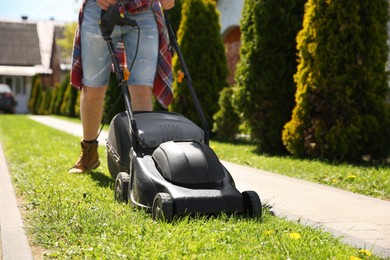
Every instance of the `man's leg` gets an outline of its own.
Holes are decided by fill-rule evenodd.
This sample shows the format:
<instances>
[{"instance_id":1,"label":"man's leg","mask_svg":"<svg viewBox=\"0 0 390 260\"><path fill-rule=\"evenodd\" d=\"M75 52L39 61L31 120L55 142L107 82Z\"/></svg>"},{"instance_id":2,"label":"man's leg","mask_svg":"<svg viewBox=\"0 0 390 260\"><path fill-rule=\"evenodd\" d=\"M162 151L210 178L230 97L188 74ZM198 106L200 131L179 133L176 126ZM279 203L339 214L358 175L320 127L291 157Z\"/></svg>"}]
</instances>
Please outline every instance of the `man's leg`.
<instances>
[{"instance_id":1,"label":"man's leg","mask_svg":"<svg viewBox=\"0 0 390 260\"><path fill-rule=\"evenodd\" d=\"M101 122L104 106L104 99L107 86L101 87L90 87L84 86L81 94L80 103L80 113L83 129L83 139L87 141L95 140L96 139Z\"/></svg>"},{"instance_id":2,"label":"man's leg","mask_svg":"<svg viewBox=\"0 0 390 260\"><path fill-rule=\"evenodd\" d=\"M81 146L82 150L79 158L75 165L68 171L71 173L81 173L88 172L92 170L97 168L100 164L98 153L98 143L96 139L101 122L103 112L104 102L104 98L107 86L95 88L92 88L87 86L83 86L80 102L80 112L83 129L83 139L81 142Z\"/></svg>"},{"instance_id":3,"label":"man's leg","mask_svg":"<svg viewBox=\"0 0 390 260\"><path fill-rule=\"evenodd\" d=\"M129 89L131 97L132 109L135 111L151 111L153 110L153 106L152 97L153 96L152 92L152 88L148 86L129 86Z\"/></svg>"},{"instance_id":4,"label":"man's leg","mask_svg":"<svg viewBox=\"0 0 390 260\"><path fill-rule=\"evenodd\" d=\"M132 107L134 111L152 111L153 109L152 89L157 69L159 46L159 40L158 29L155 16L152 10L150 10L134 15L130 14L131 18L136 20L140 30L130 27L125 27L122 37L125 45L126 57L127 64L132 64L130 77L128 81L129 89L132 100Z\"/></svg>"}]
</instances>

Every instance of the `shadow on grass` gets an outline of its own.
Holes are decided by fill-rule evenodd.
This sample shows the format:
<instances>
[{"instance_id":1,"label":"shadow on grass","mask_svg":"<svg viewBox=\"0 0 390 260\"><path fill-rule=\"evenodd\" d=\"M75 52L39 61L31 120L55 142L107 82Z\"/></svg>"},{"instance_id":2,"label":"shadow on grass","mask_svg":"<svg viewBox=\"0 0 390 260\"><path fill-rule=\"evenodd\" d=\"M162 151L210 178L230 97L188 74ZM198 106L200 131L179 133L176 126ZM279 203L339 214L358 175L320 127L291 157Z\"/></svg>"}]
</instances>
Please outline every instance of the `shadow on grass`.
<instances>
[{"instance_id":1,"label":"shadow on grass","mask_svg":"<svg viewBox=\"0 0 390 260\"><path fill-rule=\"evenodd\" d=\"M94 171L90 173L91 178L101 187L107 188L108 187L113 187L114 185L114 180L110 177L106 175L102 172L98 171Z\"/></svg>"}]
</instances>

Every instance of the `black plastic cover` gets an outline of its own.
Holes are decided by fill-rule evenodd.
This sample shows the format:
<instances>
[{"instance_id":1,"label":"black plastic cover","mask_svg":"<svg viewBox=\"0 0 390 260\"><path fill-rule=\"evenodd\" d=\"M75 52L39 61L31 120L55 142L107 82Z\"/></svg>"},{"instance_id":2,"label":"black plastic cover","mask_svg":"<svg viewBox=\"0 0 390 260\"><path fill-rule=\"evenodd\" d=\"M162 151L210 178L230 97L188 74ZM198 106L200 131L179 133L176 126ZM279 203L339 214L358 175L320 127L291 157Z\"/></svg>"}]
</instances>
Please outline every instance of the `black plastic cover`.
<instances>
[{"instance_id":1,"label":"black plastic cover","mask_svg":"<svg viewBox=\"0 0 390 260\"><path fill-rule=\"evenodd\" d=\"M204 142L204 134L202 129L191 121L179 113L165 112L137 112L135 115L141 143L140 144L142 148L150 148L155 149L162 143L173 140L195 140L200 142ZM115 181L118 172L125 172L129 173L130 163L129 153L132 146L132 136L130 132L129 119L126 112L120 112L111 120L107 141L107 158L109 171Z\"/></svg>"},{"instance_id":2,"label":"black plastic cover","mask_svg":"<svg viewBox=\"0 0 390 260\"><path fill-rule=\"evenodd\" d=\"M214 183L220 181L224 178L224 170L219 160L213 150L205 144L197 141L188 141L184 142L176 141L170 141L161 144L153 153L152 156L160 172L166 180L179 185L190 185Z\"/></svg>"}]
</instances>

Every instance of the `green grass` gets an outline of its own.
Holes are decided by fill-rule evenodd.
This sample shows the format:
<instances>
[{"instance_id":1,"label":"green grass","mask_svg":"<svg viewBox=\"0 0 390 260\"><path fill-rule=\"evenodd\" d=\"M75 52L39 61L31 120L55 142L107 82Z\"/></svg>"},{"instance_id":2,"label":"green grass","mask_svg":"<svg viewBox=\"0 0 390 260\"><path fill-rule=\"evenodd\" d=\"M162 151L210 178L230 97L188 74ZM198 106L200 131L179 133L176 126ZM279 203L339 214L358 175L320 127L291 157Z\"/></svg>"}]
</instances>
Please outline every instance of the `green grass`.
<instances>
[{"instance_id":1,"label":"green grass","mask_svg":"<svg viewBox=\"0 0 390 260\"><path fill-rule=\"evenodd\" d=\"M114 202L113 182L109 176L106 165L104 147L99 147L103 165L93 173L80 175L67 174L67 170L74 162L79 152L79 138L44 126L29 119L25 116L0 115L0 138L16 190L23 202L24 216L28 229L29 236L35 245L45 249L45 258L74 259L214 259L349 259L353 257L379 259L375 256L368 256L369 252L356 249L346 245L328 233L273 216L266 209L262 219L247 219L236 216L229 217L224 215L209 218L201 217L188 217L176 220L172 223L154 222L148 213Z\"/></svg>"},{"instance_id":2,"label":"green grass","mask_svg":"<svg viewBox=\"0 0 390 260\"><path fill-rule=\"evenodd\" d=\"M219 158L227 161L260 169L297 178L304 179L309 181L327 185L357 193L385 200L390 200L390 165L366 165L332 164L315 160L306 160L298 159L286 156L284 157L261 155L257 154L255 145L244 142L231 143L219 141L213 141L209 144L217 154Z\"/></svg>"}]
</instances>

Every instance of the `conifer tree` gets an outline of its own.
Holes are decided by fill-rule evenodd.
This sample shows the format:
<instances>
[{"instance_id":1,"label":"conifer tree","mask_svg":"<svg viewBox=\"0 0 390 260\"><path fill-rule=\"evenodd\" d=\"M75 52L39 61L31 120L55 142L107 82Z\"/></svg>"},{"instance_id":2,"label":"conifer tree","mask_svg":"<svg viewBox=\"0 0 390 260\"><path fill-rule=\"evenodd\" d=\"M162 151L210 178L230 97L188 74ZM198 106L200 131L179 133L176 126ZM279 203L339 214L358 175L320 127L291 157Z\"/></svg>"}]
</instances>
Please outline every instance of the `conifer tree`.
<instances>
[{"instance_id":1,"label":"conifer tree","mask_svg":"<svg viewBox=\"0 0 390 260\"><path fill-rule=\"evenodd\" d=\"M360 161L363 157L367 158L380 159L386 158L390 153L390 116L389 105L385 101L389 89L387 79L386 64L388 56L388 47L387 42L388 0L337 0L333 1L323 0L309 0L307 4L303 28L298 37L299 67L295 79L297 84L296 105L293 111L292 120L286 124L283 134L283 140L288 150L294 155L338 161Z\"/></svg>"},{"instance_id":2,"label":"conifer tree","mask_svg":"<svg viewBox=\"0 0 390 260\"><path fill-rule=\"evenodd\" d=\"M64 96L70 81L70 75L68 74L62 83L58 86L58 90L57 90L53 108L52 113L55 114L61 115L61 107L64 101Z\"/></svg>"},{"instance_id":3,"label":"conifer tree","mask_svg":"<svg viewBox=\"0 0 390 260\"><path fill-rule=\"evenodd\" d=\"M297 64L296 57L296 35L302 27L305 0L246 0L244 6L241 24L242 35L241 40L240 59L235 77L237 84L236 93L234 101L238 111L242 113L249 126L252 140L254 139L260 152L276 154L287 153L282 141L282 132L284 124L290 120L294 102L295 85L293 77L296 71Z\"/></svg>"},{"instance_id":4,"label":"conifer tree","mask_svg":"<svg viewBox=\"0 0 390 260\"><path fill-rule=\"evenodd\" d=\"M226 80L228 72L224 48L220 33L219 18L216 7L215 2L210 0L187 0L183 2L180 26L178 32L178 41L192 80L193 85L204 111L210 127L213 123L213 116L218 110L218 100L219 92L227 85ZM175 75L176 79L173 85L174 95L174 100L169 109L183 114L198 125L200 121L190 95L186 82L179 83ZM175 74L181 68L176 54L173 60L173 69Z\"/></svg>"},{"instance_id":5,"label":"conifer tree","mask_svg":"<svg viewBox=\"0 0 390 260\"><path fill-rule=\"evenodd\" d=\"M175 0L175 4L173 8L168 11L165 12L167 12L169 16L169 20L173 30L176 35L180 25L181 19L182 7L184 0Z\"/></svg>"},{"instance_id":6,"label":"conifer tree","mask_svg":"<svg viewBox=\"0 0 390 260\"><path fill-rule=\"evenodd\" d=\"M28 108L29 112L35 114L36 110L35 109L37 101L38 100L41 93L41 81L38 75L36 75L32 77L32 85L31 92L28 103Z\"/></svg>"},{"instance_id":7,"label":"conifer tree","mask_svg":"<svg viewBox=\"0 0 390 260\"><path fill-rule=\"evenodd\" d=\"M74 117L76 116L75 111L75 106L79 90L73 87L69 84L68 84L65 91L63 98L63 102L62 102L60 111L62 115L64 115L70 117Z\"/></svg>"},{"instance_id":8,"label":"conifer tree","mask_svg":"<svg viewBox=\"0 0 390 260\"><path fill-rule=\"evenodd\" d=\"M234 140L239 132L239 127L241 122L239 114L233 106L232 101L232 96L234 95L234 91L233 86L229 86L222 89L219 96L219 109L217 113L215 113L213 117L214 121L213 130L218 138L230 140Z\"/></svg>"}]
</instances>

